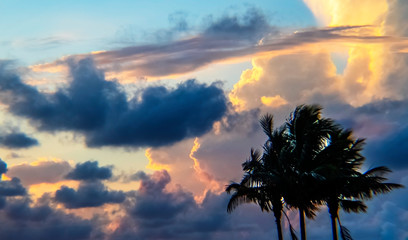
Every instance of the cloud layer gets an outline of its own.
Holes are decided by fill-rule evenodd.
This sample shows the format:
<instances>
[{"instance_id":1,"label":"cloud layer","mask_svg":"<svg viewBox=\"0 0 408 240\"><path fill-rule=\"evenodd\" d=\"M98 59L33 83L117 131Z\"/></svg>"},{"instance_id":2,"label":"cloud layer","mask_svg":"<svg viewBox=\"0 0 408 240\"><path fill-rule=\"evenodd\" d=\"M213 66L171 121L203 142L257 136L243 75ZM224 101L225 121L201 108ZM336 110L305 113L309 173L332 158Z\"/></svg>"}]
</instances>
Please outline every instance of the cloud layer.
<instances>
[{"instance_id":1,"label":"cloud layer","mask_svg":"<svg viewBox=\"0 0 408 240\"><path fill-rule=\"evenodd\" d=\"M222 89L216 84L209 85L201 84L194 80L189 80L183 83L178 84L176 88L170 89L163 86L155 86L144 89L137 98L128 100L119 83L105 80L103 72L95 67L91 59L84 59L77 62L73 60L69 61L70 71L72 79L67 87L50 94L42 93L35 88L24 83L16 73L8 71L4 65L0 69L0 100L7 105L10 112L16 115L29 119L39 130L52 132L68 130L81 133L86 137L86 144L91 147L110 146L128 146L133 147L170 145L185 138L199 136L209 131L212 127L213 123L221 118L226 111L226 100Z\"/></svg>"}]
</instances>

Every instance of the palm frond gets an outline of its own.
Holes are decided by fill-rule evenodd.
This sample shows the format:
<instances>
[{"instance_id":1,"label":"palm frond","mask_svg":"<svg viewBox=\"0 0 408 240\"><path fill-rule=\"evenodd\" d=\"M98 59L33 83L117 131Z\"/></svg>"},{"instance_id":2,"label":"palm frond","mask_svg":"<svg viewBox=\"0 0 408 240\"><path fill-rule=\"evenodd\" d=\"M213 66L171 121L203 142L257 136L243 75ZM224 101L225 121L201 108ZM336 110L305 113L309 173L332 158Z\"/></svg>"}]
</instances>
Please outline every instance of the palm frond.
<instances>
[{"instance_id":1,"label":"palm frond","mask_svg":"<svg viewBox=\"0 0 408 240\"><path fill-rule=\"evenodd\" d=\"M370 177L371 176L379 176L379 177L383 176L383 175L388 173L392 171L387 167L383 166L378 166L380 167L376 167L369 170L364 173L364 176Z\"/></svg>"},{"instance_id":2,"label":"palm frond","mask_svg":"<svg viewBox=\"0 0 408 240\"><path fill-rule=\"evenodd\" d=\"M361 212L366 212L367 208L367 207L363 202L359 200L355 200L341 199L340 201L340 205L344 211L349 212L347 213L354 212L356 213Z\"/></svg>"},{"instance_id":3,"label":"palm frond","mask_svg":"<svg viewBox=\"0 0 408 240\"><path fill-rule=\"evenodd\" d=\"M340 224L340 234L342 239L345 240L353 240L353 239L349 230L345 227Z\"/></svg>"},{"instance_id":4,"label":"palm frond","mask_svg":"<svg viewBox=\"0 0 408 240\"><path fill-rule=\"evenodd\" d=\"M242 164L242 167L244 171L250 171L258 168L262 166L261 165L260 161L262 157L261 153L259 150L251 148L250 157L249 159Z\"/></svg>"},{"instance_id":5,"label":"palm frond","mask_svg":"<svg viewBox=\"0 0 408 240\"><path fill-rule=\"evenodd\" d=\"M293 240L298 240L298 238L296 234L296 232L291 224L290 223L289 227L291 238Z\"/></svg>"},{"instance_id":6,"label":"palm frond","mask_svg":"<svg viewBox=\"0 0 408 240\"><path fill-rule=\"evenodd\" d=\"M288 216L285 211L282 211L288 222L289 226L290 233L291 237L292 240L298 240L298 238L296 234L296 232L293 227ZM286 205L285 207L288 209L289 209Z\"/></svg>"},{"instance_id":7,"label":"palm frond","mask_svg":"<svg viewBox=\"0 0 408 240\"><path fill-rule=\"evenodd\" d=\"M266 114L260 119L260 123L264 132L269 138L270 139L272 138L273 130L273 116L270 114Z\"/></svg>"},{"instance_id":8,"label":"palm frond","mask_svg":"<svg viewBox=\"0 0 408 240\"><path fill-rule=\"evenodd\" d=\"M233 211L236 207L244 203L253 203L258 204L261 208L262 211L270 211L271 209L269 201L263 193L262 188L259 188L247 187L241 184L235 183L231 183L231 184L227 186L226 191L228 193L234 192L233 193L228 203L227 208L227 212L229 213Z\"/></svg>"}]
</instances>

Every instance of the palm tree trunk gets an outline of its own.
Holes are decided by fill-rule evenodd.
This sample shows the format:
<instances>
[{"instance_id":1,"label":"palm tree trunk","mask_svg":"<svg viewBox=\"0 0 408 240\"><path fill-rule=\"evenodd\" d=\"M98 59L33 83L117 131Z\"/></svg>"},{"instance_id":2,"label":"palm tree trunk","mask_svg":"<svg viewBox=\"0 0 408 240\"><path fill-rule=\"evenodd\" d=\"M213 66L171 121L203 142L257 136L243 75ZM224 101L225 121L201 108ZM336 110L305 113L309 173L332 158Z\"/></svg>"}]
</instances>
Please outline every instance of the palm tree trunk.
<instances>
[{"instance_id":1,"label":"palm tree trunk","mask_svg":"<svg viewBox=\"0 0 408 240\"><path fill-rule=\"evenodd\" d=\"M333 240L338 240L338 230L337 221L339 209L339 203L336 201L332 199L328 199L330 200L327 203L328 209L331 219L332 230Z\"/></svg>"},{"instance_id":2,"label":"palm tree trunk","mask_svg":"<svg viewBox=\"0 0 408 240\"><path fill-rule=\"evenodd\" d=\"M277 229L278 233L278 238L279 240L283 240L282 228L281 223L281 219L276 218L275 220L276 220Z\"/></svg>"},{"instance_id":3,"label":"palm tree trunk","mask_svg":"<svg viewBox=\"0 0 408 240\"><path fill-rule=\"evenodd\" d=\"M305 217L305 213L303 209L301 208L299 208L299 214L300 224L301 236L301 240L306 240L306 228Z\"/></svg>"},{"instance_id":4,"label":"palm tree trunk","mask_svg":"<svg viewBox=\"0 0 408 240\"><path fill-rule=\"evenodd\" d=\"M333 240L338 240L338 234L337 221L337 217L332 215L331 216L332 232L333 236Z\"/></svg>"},{"instance_id":5,"label":"palm tree trunk","mask_svg":"<svg viewBox=\"0 0 408 240\"><path fill-rule=\"evenodd\" d=\"M282 207L279 207L278 203L277 203L276 203L273 208L273 210L275 218L277 228L278 236L279 240L283 240L282 228L281 221L282 211ZM279 203L282 204L280 201Z\"/></svg>"}]
</instances>

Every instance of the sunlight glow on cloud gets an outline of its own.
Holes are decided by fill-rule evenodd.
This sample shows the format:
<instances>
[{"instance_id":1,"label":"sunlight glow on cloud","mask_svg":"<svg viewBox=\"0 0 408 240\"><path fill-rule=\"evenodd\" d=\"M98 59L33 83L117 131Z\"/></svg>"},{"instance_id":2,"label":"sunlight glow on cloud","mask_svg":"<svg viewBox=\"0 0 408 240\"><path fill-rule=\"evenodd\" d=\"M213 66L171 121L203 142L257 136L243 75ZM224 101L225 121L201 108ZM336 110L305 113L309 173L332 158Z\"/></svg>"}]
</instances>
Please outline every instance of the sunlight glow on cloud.
<instances>
[{"instance_id":1,"label":"sunlight glow on cloud","mask_svg":"<svg viewBox=\"0 0 408 240\"><path fill-rule=\"evenodd\" d=\"M220 183L215 180L214 176L208 173L208 172L201 168L200 163L196 157L193 155L199 150L200 146L199 139L195 138L194 142L194 146L193 146L189 155L190 159L194 162L193 168L195 172L197 177L201 182L205 183L206 187L205 191L204 191L202 196L195 196L195 200L199 203L201 203L204 199L208 191L219 194L220 193L224 190L221 186Z\"/></svg>"},{"instance_id":2,"label":"sunlight glow on cloud","mask_svg":"<svg viewBox=\"0 0 408 240\"><path fill-rule=\"evenodd\" d=\"M381 83L385 69L384 60L389 58L388 50L385 44L378 44L374 45L365 43L348 43L348 54L349 56L346 70L345 68L342 84L345 96L349 100L352 105L357 106L367 103L375 99L379 99L387 97L393 97L392 93L386 92ZM371 36L383 36L385 32L384 28L386 15L388 11L388 4L386 0L380 0L373 2L372 0L354 1L327 1L305 0L305 2L310 8L320 22L327 26L335 27L336 26L370 25L371 27L367 29L356 29L357 33L364 33L368 31Z\"/></svg>"},{"instance_id":3,"label":"sunlight glow on cloud","mask_svg":"<svg viewBox=\"0 0 408 240\"><path fill-rule=\"evenodd\" d=\"M262 68L257 66L256 61L252 60L253 69L248 69L243 72L240 79L234 86L232 90L229 94L229 99L237 111L242 111L245 109L247 109L246 104L244 100L239 98L237 95L239 95L240 89L247 85L250 85L255 83L259 81L260 77L264 74Z\"/></svg>"},{"instance_id":4,"label":"sunlight glow on cloud","mask_svg":"<svg viewBox=\"0 0 408 240\"><path fill-rule=\"evenodd\" d=\"M161 164L157 162L155 162L152 156L152 150L151 148L147 148L145 151L145 155L148 160L149 161L147 166L145 167L148 169L156 171L165 170L169 172L171 171L170 166L166 164Z\"/></svg>"},{"instance_id":5,"label":"sunlight glow on cloud","mask_svg":"<svg viewBox=\"0 0 408 240\"><path fill-rule=\"evenodd\" d=\"M275 108L280 107L280 106L288 104L288 102L283 98L279 95L276 95L272 97L263 96L261 97L261 101L264 105Z\"/></svg>"},{"instance_id":6,"label":"sunlight glow on cloud","mask_svg":"<svg viewBox=\"0 0 408 240\"><path fill-rule=\"evenodd\" d=\"M30 163L22 163L15 165L10 166L7 175L11 177L17 177L21 179L22 183L26 186L44 183L56 183L60 181L64 181L64 178L72 168L70 164L66 161L61 160L56 158L42 158Z\"/></svg>"}]
</instances>

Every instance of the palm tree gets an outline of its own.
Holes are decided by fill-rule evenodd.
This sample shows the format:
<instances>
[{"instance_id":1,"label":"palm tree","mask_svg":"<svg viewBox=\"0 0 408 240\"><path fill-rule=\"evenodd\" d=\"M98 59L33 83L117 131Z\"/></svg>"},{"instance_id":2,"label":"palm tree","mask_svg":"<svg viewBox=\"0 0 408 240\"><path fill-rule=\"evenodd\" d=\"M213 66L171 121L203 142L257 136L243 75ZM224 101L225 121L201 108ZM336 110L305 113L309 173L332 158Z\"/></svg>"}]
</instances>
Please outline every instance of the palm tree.
<instances>
[{"instance_id":1,"label":"palm tree","mask_svg":"<svg viewBox=\"0 0 408 240\"><path fill-rule=\"evenodd\" d=\"M274 213L279 240L283 240L281 221L283 209L283 198L282 193L285 188L285 161L286 156L285 152L288 146L285 135L285 128L280 128L273 131L273 120L272 116L267 114L260 121L262 127L268 138L263 148L264 150L263 155L258 151L251 150L251 158L242 164L245 173L241 183L232 183L226 188L227 193L234 192L228 204L227 211L232 211L238 205L242 203L255 203L259 205L262 211L270 212L271 210ZM290 232L292 239L297 239L293 229L289 221Z\"/></svg>"},{"instance_id":2,"label":"palm tree","mask_svg":"<svg viewBox=\"0 0 408 240\"><path fill-rule=\"evenodd\" d=\"M331 211L338 214L331 217L332 219L337 219L340 227L340 232L343 239L348 240L352 240L351 236L348 230L343 226L342 227L338 213L339 206L347 212L366 212L366 206L362 200L372 199L375 195L387 193L395 189L401 188L405 187L403 185L394 183L383 183L388 179L382 176L392 171L390 169L384 166L380 166L369 170L362 174L358 172L357 174L352 176L346 184L345 187L345 192L338 196L338 201L337 205L332 204L331 208L335 210ZM335 232L333 228L333 239L337 239L337 234L335 237Z\"/></svg>"},{"instance_id":3,"label":"palm tree","mask_svg":"<svg viewBox=\"0 0 408 240\"><path fill-rule=\"evenodd\" d=\"M306 240L306 232L305 215L309 218L314 218L315 212L322 201L317 192L316 185L324 179L320 172L321 167L321 163L318 156L327 146L329 142L329 138L330 134L336 126L331 119L321 118L321 107L317 105L299 105L286 122L286 133L288 140L288 144L291 148L286 160L288 165L286 175L290 179L289 183L290 189L284 193L285 202L290 206L299 210L300 227L302 240Z\"/></svg>"},{"instance_id":4,"label":"palm tree","mask_svg":"<svg viewBox=\"0 0 408 240\"><path fill-rule=\"evenodd\" d=\"M387 179L380 176L391 171L385 167L380 167L372 169L363 174L358 171L365 160L361 153L364 143L364 139L353 139L351 130L343 130L339 125L333 124L327 146L317 155L316 160L320 166L319 175L323 176L322 180L319 184L319 198L326 202L331 217L333 238L334 240L338 239L337 221L339 224L342 238L347 240L352 239L349 230L341 225L338 213L340 208L347 212L365 212L367 207L362 200L370 198L374 195L381 193L387 193L393 189L403 187L399 184L389 183L382 183Z\"/></svg>"},{"instance_id":5,"label":"palm tree","mask_svg":"<svg viewBox=\"0 0 408 240\"><path fill-rule=\"evenodd\" d=\"M251 158L243 164L244 176L241 183L232 183L226 188L227 192L234 192L228 205L229 212L241 203L253 202L259 205L262 211L274 212L280 240L282 239L281 219L284 205L290 208L298 209L300 222L301 239L306 240L306 230L305 217L313 218L320 205L326 204L330 213L334 240L338 239L338 226L339 224L341 237L346 240L352 239L349 230L342 225L338 214L340 208L347 212L365 212L367 207L363 201L381 193L387 193L394 189L403 187L402 185L393 183L383 183L387 180L383 175L391 171L384 166L371 169L364 173L359 171L365 159L361 154L365 139L354 139L351 130L345 130L331 119L321 117L321 107L317 105L299 105L281 128L273 130L273 119L271 115L265 115L260 122L263 129L268 138L265 144L263 153L251 150ZM292 238L297 238L294 233L290 225Z\"/></svg>"},{"instance_id":6,"label":"palm tree","mask_svg":"<svg viewBox=\"0 0 408 240\"><path fill-rule=\"evenodd\" d=\"M262 157L259 151L255 151L251 148L251 158L243 164L243 169L245 172L243 179L239 184L234 182L228 185L226 189L227 193L233 193L228 203L227 212L231 212L239 205L243 203L254 203L260 206L261 210L268 212L272 211L274 214L277 227L278 236L279 240L283 240L281 221L282 212L283 208L282 197L274 187L268 186L262 182L258 181L259 175L262 175L264 171L263 168Z\"/></svg>"}]
</instances>

